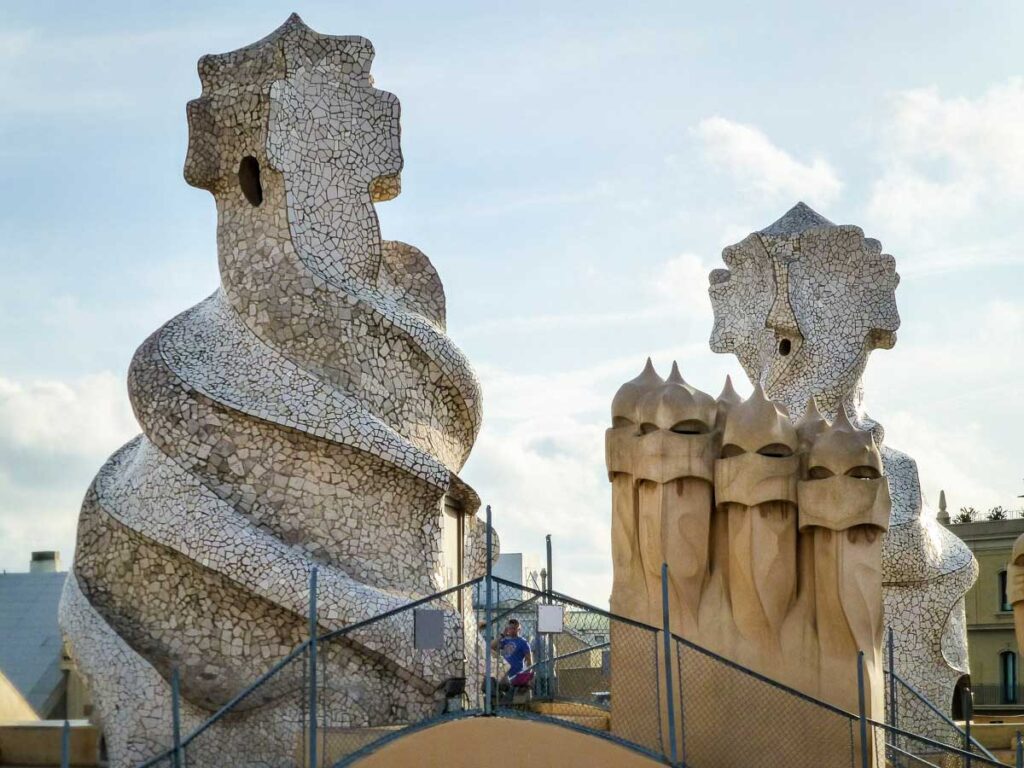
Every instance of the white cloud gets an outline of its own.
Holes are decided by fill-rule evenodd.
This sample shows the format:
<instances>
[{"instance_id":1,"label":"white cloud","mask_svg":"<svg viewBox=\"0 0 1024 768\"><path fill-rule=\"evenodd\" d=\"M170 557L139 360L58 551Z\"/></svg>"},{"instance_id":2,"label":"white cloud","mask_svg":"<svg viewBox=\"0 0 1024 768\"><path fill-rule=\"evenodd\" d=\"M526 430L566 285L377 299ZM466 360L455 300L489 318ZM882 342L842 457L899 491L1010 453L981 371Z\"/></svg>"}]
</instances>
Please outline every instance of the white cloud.
<instances>
[{"instance_id":1,"label":"white cloud","mask_svg":"<svg viewBox=\"0 0 1024 768\"><path fill-rule=\"evenodd\" d=\"M51 456L92 456L111 449L138 430L128 402L125 385L113 373L102 373L70 381L37 381L19 383L0 377L0 443L9 449Z\"/></svg>"},{"instance_id":2,"label":"white cloud","mask_svg":"<svg viewBox=\"0 0 1024 768\"><path fill-rule=\"evenodd\" d=\"M909 232L923 226L940 227L973 214L983 205L998 205L1006 201L1019 201L1024 195L1024 135L1019 128L1024 122L1024 79L1012 78L1004 83L993 85L977 98L943 97L937 87L900 91L891 97L892 109L881 131L882 155L886 170L873 186L867 212L881 223Z\"/></svg>"},{"instance_id":3,"label":"white cloud","mask_svg":"<svg viewBox=\"0 0 1024 768\"><path fill-rule=\"evenodd\" d=\"M712 164L730 173L736 181L759 194L787 200L802 199L813 205L827 205L839 196L842 184L836 172L826 160L820 157L813 157L809 163L802 162L774 144L762 131L753 126L735 122L719 116L715 116L701 121L693 131L702 143L705 155Z\"/></svg>"},{"instance_id":4,"label":"white cloud","mask_svg":"<svg viewBox=\"0 0 1024 768\"><path fill-rule=\"evenodd\" d=\"M1024 418L1024 383L1020 378L1020 360L1024 358L1024 307L996 299L974 313L970 326L959 326L954 319L935 317L933 329L912 347L901 348L899 342L892 353L875 353L869 366L865 388L869 412L886 426L886 443L905 452L917 460L923 489L935 505L939 489L945 489L952 509L967 505L986 508L996 505L1020 507L1021 471L1019 464L1019 426Z\"/></svg>"},{"instance_id":5,"label":"white cloud","mask_svg":"<svg viewBox=\"0 0 1024 768\"><path fill-rule=\"evenodd\" d=\"M641 280L642 293L628 304L641 308L553 314L534 314L493 319L472 324L460 331L460 337L465 338L511 332L547 331L553 328L587 330L635 325L660 320L684 320L710 327L713 318L708 291L708 277L713 267L694 254L682 253L663 262L652 269ZM594 279L617 280L615 273L593 274Z\"/></svg>"},{"instance_id":6,"label":"white cloud","mask_svg":"<svg viewBox=\"0 0 1024 768\"><path fill-rule=\"evenodd\" d=\"M652 293L678 312L692 317L705 318L709 327L711 322L711 306L708 292L709 276L712 268L698 256L691 253L682 253L670 259L660 267L652 282Z\"/></svg>"},{"instance_id":7,"label":"white cloud","mask_svg":"<svg viewBox=\"0 0 1024 768\"><path fill-rule=\"evenodd\" d=\"M615 360L582 370L526 375L487 366L479 370L486 397L487 419L463 475L483 495L485 503L491 504L503 551L521 551L543 556L545 534L552 534L557 590L599 605L606 605L611 585L610 546L610 499L604 465L605 412L619 383L636 374L623 372L638 366L635 361Z\"/></svg>"},{"instance_id":8,"label":"white cloud","mask_svg":"<svg viewBox=\"0 0 1024 768\"><path fill-rule=\"evenodd\" d=\"M92 477L110 453L139 431L128 402L123 382L110 372L67 381L41 380L22 382L0 377L0 569L25 570L32 549L60 549L66 566L71 559L79 505Z\"/></svg>"}]
</instances>

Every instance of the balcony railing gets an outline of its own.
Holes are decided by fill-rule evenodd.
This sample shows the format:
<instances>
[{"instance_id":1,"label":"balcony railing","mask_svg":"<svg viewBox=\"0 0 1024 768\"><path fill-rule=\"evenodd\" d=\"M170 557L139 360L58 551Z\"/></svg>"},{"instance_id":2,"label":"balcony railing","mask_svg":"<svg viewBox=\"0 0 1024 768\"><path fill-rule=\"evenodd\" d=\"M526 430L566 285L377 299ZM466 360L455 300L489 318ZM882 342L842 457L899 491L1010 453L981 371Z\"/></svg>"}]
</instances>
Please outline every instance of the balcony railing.
<instances>
[{"instance_id":1,"label":"balcony railing","mask_svg":"<svg viewBox=\"0 0 1024 768\"><path fill-rule=\"evenodd\" d=\"M1020 509L1005 509L999 508L998 513L994 510L986 510L988 511L977 510L972 514L970 519L963 519L963 512L950 512L950 525L956 525L972 523L995 522L999 522L1007 520L1019 520L1024 519L1024 508Z\"/></svg>"},{"instance_id":2,"label":"balcony railing","mask_svg":"<svg viewBox=\"0 0 1024 768\"><path fill-rule=\"evenodd\" d=\"M1001 685L972 685L975 706L993 706L997 705L1010 706L1018 706L1024 709L1024 684L1008 688Z\"/></svg>"}]
</instances>

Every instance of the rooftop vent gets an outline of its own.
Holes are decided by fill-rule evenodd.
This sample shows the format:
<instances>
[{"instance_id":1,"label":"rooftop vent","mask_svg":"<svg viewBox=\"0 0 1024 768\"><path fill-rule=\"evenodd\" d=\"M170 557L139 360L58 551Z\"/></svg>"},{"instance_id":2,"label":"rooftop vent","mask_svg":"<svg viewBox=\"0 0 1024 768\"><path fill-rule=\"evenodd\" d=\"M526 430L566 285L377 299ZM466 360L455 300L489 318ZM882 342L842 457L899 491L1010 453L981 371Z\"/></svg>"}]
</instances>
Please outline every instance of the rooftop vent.
<instances>
[{"instance_id":1,"label":"rooftop vent","mask_svg":"<svg viewBox=\"0 0 1024 768\"><path fill-rule=\"evenodd\" d=\"M30 573L54 573L60 571L60 555L58 551L37 551L31 553Z\"/></svg>"}]
</instances>

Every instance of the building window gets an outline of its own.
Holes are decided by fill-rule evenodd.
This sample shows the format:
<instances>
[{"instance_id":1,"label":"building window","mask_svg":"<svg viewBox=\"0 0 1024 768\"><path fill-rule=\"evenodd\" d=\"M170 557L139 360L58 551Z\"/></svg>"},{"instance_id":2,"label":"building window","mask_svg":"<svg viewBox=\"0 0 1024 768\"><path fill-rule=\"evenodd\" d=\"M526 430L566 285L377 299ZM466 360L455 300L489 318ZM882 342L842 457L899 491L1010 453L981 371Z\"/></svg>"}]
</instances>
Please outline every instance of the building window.
<instances>
[{"instance_id":1,"label":"building window","mask_svg":"<svg viewBox=\"0 0 1024 768\"><path fill-rule=\"evenodd\" d=\"M1005 612L1012 611L1012 605L1009 603L1007 593L1007 571L1003 570L999 572L1000 607L1000 610Z\"/></svg>"},{"instance_id":2,"label":"building window","mask_svg":"<svg viewBox=\"0 0 1024 768\"><path fill-rule=\"evenodd\" d=\"M1013 704L1017 703L1017 654L1010 651L1005 651L1000 654L1001 684L1001 703L1006 704Z\"/></svg>"}]
</instances>

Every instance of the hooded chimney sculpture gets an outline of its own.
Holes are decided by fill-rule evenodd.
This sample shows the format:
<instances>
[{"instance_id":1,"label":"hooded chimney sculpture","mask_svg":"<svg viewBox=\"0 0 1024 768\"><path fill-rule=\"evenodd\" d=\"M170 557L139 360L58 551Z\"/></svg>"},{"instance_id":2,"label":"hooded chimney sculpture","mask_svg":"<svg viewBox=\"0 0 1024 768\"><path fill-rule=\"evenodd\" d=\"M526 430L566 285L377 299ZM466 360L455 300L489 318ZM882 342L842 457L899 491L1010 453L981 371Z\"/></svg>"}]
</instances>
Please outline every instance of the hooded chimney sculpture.
<instances>
[{"instance_id":1,"label":"hooded chimney sculpture","mask_svg":"<svg viewBox=\"0 0 1024 768\"><path fill-rule=\"evenodd\" d=\"M457 476L474 442L481 416L480 390L469 362L445 335L445 292L428 258L413 246L381 239L374 204L397 196L402 165L398 99L374 87L369 72L374 51L368 39L319 35L295 17L253 46L199 60L202 95L188 104L189 142L184 177L215 197L221 288L156 331L136 352L129 374L129 394L144 433L115 453L95 478L82 506L75 559L62 601L60 620L74 659L89 681L114 767L137 764L169 745L171 670L180 672L183 728L186 734L294 649L306 636L310 572L317 566L320 632L349 625L444 588L442 573L464 570L442 552L443 501L463 515L466 580L483 569L476 495ZM416 719L437 710L440 683L463 674L464 646L476 637L453 603L444 607L446 644L442 650L414 650L411 614L405 613L320 648L324 674L336 682L320 693L337 726L369 726ZM284 764L292 760L304 726L301 663L286 668L188 749L189 766Z\"/></svg>"}]
</instances>

